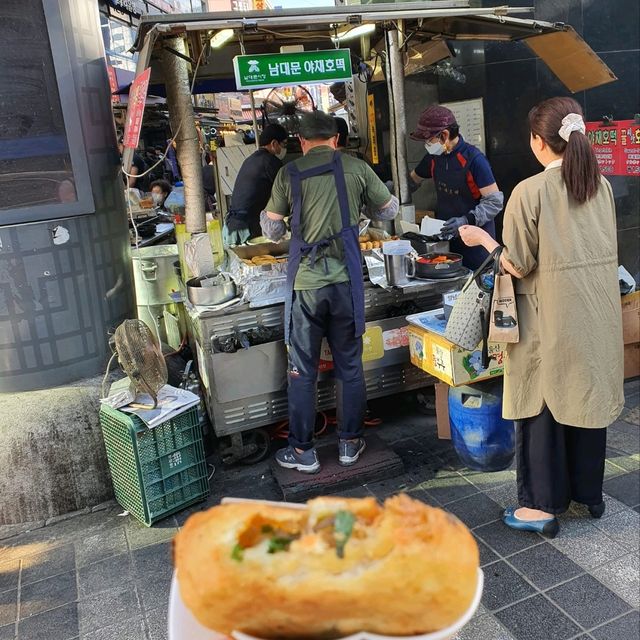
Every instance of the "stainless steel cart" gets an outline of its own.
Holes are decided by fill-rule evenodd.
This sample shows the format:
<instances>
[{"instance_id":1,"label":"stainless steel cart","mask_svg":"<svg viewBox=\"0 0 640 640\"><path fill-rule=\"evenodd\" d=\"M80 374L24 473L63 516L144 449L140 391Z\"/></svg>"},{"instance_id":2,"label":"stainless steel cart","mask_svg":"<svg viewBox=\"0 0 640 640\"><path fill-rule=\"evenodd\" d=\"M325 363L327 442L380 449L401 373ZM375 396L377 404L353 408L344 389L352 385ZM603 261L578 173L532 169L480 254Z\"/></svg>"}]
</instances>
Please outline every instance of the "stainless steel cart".
<instances>
[{"instance_id":1,"label":"stainless steel cart","mask_svg":"<svg viewBox=\"0 0 640 640\"><path fill-rule=\"evenodd\" d=\"M216 435L222 439L222 453L226 461L242 460L246 462L256 461L268 451L269 434L262 428L287 418L287 355L283 339L283 304L253 310L246 304L217 312L185 304L194 342L209 415ZM407 325L403 308L409 300L422 310L438 308L442 302L442 293L461 288L464 278L454 281L432 282L403 291L399 290L388 291L367 283L365 289L365 311L367 334L374 338L377 348L365 358L364 366L368 397L375 398L424 387L433 384L433 378L411 365L407 340L401 339ZM216 352L214 341L241 332L247 332L259 328L271 329L275 339L271 342L251 346L233 353ZM318 392L318 410L335 408L335 385L331 370L319 373Z\"/></svg>"}]
</instances>

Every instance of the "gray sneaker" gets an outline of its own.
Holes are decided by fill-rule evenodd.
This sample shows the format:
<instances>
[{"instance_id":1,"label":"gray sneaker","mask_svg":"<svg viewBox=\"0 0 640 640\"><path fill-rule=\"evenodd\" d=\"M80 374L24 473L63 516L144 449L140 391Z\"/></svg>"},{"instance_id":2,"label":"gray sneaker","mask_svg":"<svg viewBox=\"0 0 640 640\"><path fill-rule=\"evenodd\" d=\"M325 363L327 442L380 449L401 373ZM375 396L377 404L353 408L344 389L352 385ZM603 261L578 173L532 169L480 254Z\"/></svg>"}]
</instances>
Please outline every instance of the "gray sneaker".
<instances>
[{"instance_id":1,"label":"gray sneaker","mask_svg":"<svg viewBox=\"0 0 640 640\"><path fill-rule=\"evenodd\" d=\"M349 466L355 464L366 447L365 441L362 437L356 440L339 440L339 464L343 466Z\"/></svg>"},{"instance_id":2,"label":"gray sneaker","mask_svg":"<svg viewBox=\"0 0 640 640\"><path fill-rule=\"evenodd\" d=\"M320 465L315 448L299 453L290 445L285 448L278 450L275 456L275 460L281 467L289 469L294 469L300 472L310 474L317 473L320 469Z\"/></svg>"}]
</instances>

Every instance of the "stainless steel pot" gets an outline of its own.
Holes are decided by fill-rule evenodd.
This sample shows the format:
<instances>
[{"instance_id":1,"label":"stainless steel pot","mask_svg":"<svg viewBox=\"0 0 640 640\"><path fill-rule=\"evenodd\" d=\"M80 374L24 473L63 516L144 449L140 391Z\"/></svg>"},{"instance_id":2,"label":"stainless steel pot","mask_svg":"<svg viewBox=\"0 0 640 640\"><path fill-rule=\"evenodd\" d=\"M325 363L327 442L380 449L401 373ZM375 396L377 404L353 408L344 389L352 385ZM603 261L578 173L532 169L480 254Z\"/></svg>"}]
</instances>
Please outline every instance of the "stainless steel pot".
<instances>
[{"instance_id":1,"label":"stainless steel pot","mask_svg":"<svg viewBox=\"0 0 640 640\"><path fill-rule=\"evenodd\" d=\"M226 274L218 273L190 279L186 284L189 301L194 305L211 306L219 305L229 301L236 297L236 286L233 280ZM224 281L210 286L202 286L210 278L216 278Z\"/></svg>"},{"instance_id":2,"label":"stainless steel pot","mask_svg":"<svg viewBox=\"0 0 640 640\"><path fill-rule=\"evenodd\" d=\"M178 249L176 244L147 247L133 250L132 255L137 305L149 305L168 304L172 302L169 296L171 292L180 290L180 284L172 264L178 259Z\"/></svg>"}]
</instances>

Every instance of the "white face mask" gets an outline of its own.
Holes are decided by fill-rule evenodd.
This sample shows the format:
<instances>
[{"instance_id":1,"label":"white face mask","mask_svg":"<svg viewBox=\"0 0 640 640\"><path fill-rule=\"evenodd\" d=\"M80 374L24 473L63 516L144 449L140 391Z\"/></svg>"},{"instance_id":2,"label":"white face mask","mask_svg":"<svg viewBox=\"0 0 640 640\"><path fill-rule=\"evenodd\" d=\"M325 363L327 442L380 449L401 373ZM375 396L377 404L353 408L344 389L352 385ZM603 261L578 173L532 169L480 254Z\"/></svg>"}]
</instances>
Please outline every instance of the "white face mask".
<instances>
[{"instance_id":1,"label":"white face mask","mask_svg":"<svg viewBox=\"0 0 640 640\"><path fill-rule=\"evenodd\" d=\"M433 143L426 141L424 145L427 152L431 155L438 156L443 154L445 150L444 145L438 141Z\"/></svg>"},{"instance_id":2,"label":"white face mask","mask_svg":"<svg viewBox=\"0 0 640 640\"><path fill-rule=\"evenodd\" d=\"M280 151L276 154L276 157L280 160L282 161L285 157L287 154L287 148L285 147L281 147Z\"/></svg>"},{"instance_id":3,"label":"white face mask","mask_svg":"<svg viewBox=\"0 0 640 640\"><path fill-rule=\"evenodd\" d=\"M152 198L153 204L157 206L162 204L164 200L164 195L160 193L152 193Z\"/></svg>"}]
</instances>

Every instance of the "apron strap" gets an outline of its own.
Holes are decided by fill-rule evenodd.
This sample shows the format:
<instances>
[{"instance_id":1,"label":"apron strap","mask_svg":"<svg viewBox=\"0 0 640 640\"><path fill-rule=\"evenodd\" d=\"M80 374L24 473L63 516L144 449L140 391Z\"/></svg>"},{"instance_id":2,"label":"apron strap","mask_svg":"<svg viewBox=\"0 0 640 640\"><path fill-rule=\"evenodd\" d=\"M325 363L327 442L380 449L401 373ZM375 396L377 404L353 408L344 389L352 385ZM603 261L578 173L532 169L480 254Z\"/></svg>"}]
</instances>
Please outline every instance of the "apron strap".
<instances>
[{"instance_id":1,"label":"apron strap","mask_svg":"<svg viewBox=\"0 0 640 640\"><path fill-rule=\"evenodd\" d=\"M348 194L344 172L342 165L342 161L341 152L335 151L332 161L333 173L336 184L336 187L341 214L342 228L345 229L352 226L348 199Z\"/></svg>"}]
</instances>

